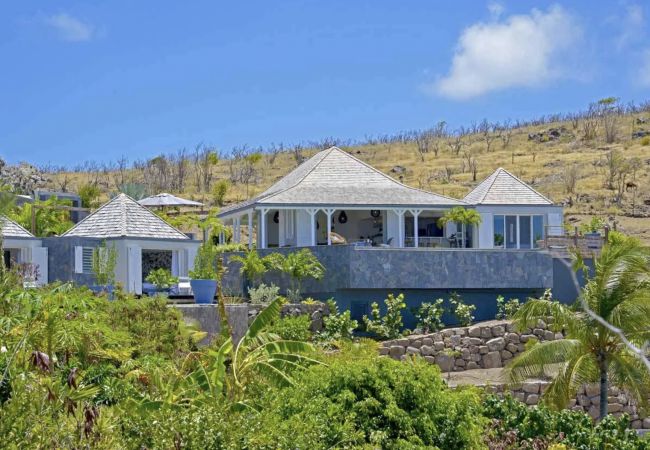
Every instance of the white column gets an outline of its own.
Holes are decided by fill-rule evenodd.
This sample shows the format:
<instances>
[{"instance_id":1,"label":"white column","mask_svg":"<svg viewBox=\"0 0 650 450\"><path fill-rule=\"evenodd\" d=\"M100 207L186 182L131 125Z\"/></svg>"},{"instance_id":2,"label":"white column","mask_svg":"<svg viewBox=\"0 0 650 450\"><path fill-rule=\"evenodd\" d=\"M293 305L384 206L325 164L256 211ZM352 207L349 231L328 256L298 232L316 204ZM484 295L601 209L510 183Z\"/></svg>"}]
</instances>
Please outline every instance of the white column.
<instances>
[{"instance_id":1,"label":"white column","mask_svg":"<svg viewBox=\"0 0 650 450\"><path fill-rule=\"evenodd\" d=\"M240 230L241 223L241 219L240 217L236 217L233 222L233 238L234 242L238 244L241 243L241 228Z\"/></svg>"},{"instance_id":2,"label":"white column","mask_svg":"<svg viewBox=\"0 0 650 450\"><path fill-rule=\"evenodd\" d=\"M268 211L267 207L260 209L260 215L259 219L260 223L260 234L258 237L258 243L259 241L258 247L264 249L267 247L266 224L266 220L265 218Z\"/></svg>"},{"instance_id":3,"label":"white column","mask_svg":"<svg viewBox=\"0 0 650 450\"><path fill-rule=\"evenodd\" d=\"M419 247L419 216L422 211L421 209L416 209L418 210L409 210L412 215L413 215L414 221L414 247L417 248Z\"/></svg>"},{"instance_id":4,"label":"white column","mask_svg":"<svg viewBox=\"0 0 650 450\"><path fill-rule=\"evenodd\" d=\"M317 233L316 220L316 216L318 212L318 209L312 208L313 209L308 209L306 210L307 212L310 216L310 228L311 246L316 246L317 244Z\"/></svg>"},{"instance_id":5,"label":"white column","mask_svg":"<svg viewBox=\"0 0 650 450\"><path fill-rule=\"evenodd\" d=\"M330 236L331 230L331 220L332 216L335 211L335 209L325 209L324 212L326 213L327 217L327 246L331 245L331 234Z\"/></svg>"},{"instance_id":6,"label":"white column","mask_svg":"<svg viewBox=\"0 0 650 450\"><path fill-rule=\"evenodd\" d=\"M253 248L253 211L249 210L247 219L248 231L248 244L249 250Z\"/></svg>"},{"instance_id":7,"label":"white column","mask_svg":"<svg viewBox=\"0 0 650 450\"><path fill-rule=\"evenodd\" d=\"M398 218L398 247L403 249L405 241L404 237L405 231L405 226L404 219L405 209L395 209L394 211Z\"/></svg>"}]
</instances>

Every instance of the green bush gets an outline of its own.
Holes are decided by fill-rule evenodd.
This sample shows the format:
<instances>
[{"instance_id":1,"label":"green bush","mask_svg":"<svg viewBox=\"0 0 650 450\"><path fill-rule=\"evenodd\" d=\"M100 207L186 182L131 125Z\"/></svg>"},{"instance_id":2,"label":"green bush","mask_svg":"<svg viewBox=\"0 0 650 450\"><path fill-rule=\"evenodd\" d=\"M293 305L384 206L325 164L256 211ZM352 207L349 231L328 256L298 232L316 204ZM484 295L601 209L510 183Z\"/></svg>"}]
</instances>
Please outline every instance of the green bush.
<instances>
[{"instance_id":1,"label":"green bush","mask_svg":"<svg viewBox=\"0 0 650 450\"><path fill-rule=\"evenodd\" d=\"M639 438L635 432L629 429L629 419L625 416L619 419L610 416L595 424L589 415L582 412L566 410L555 412L543 406L530 407L508 396L501 398L488 395L484 402L483 415L493 421L487 436L487 441L491 448L504 448L501 444L508 443L508 448L545 448L551 444L558 443L566 444L569 448L581 450L600 449L635 450L650 449L650 442ZM538 447L530 447L534 442Z\"/></svg>"},{"instance_id":2,"label":"green bush","mask_svg":"<svg viewBox=\"0 0 650 450\"><path fill-rule=\"evenodd\" d=\"M309 316L305 314L301 315L295 316L287 316L278 320L269 327L268 331L277 335L286 340L297 341L308 341L311 337L311 333L310 329L311 321Z\"/></svg>"},{"instance_id":3,"label":"green bush","mask_svg":"<svg viewBox=\"0 0 650 450\"><path fill-rule=\"evenodd\" d=\"M453 308L453 312L458 321L461 326L470 326L474 319L473 313L477 307L474 305L469 305L465 304L461 296L457 292L452 292L449 301Z\"/></svg>"},{"instance_id":4,"label":"green bush","mask_svg":"<svg viewBox=\"0 0 650 450\"><path fill-rule=\"evenodd\" d=\"M339 312L338 307L334 299L328 299L327 303L329 311L329 315L323 318L324 331L318 336L323 340L347 340L352 339L353 333L358 326L358 321L351 319L351 314L349 310L347 310L342 313Z\"/></svg>"},{"instance_id":5,"label":"green bush","mask_svg":"<svg viewBox=\"0 0 650 450\"><path fill-rule=\"evenodd\" d=\"M239 448L301 448L318 449L341 448L382 448L386 449L425 448L457 449L478 448L481 444L484 421L480 415L480 397L475 389L451 390L445 385L436 366L418 360L399 362L387 358L357 359L338 358L329 365L309 368L294 387L270 392L262 404L262 411L245 436L232 446Z\"/></svg>"},{"instance_id":6,"label":"green bush","mask_svg":"<svg viewBox=\"0 0 650 450\"><path fill-rule=\"evenodd\" d=\"M415 312L415 316L418 321L417 328L421 329L423 333L427 333L437 331L445 327L442 321L442 316L445 311L443 304L444 300L440 298L431 303L427 302L421 304L419 308Z\"/></svg>"},{"instance_id":7,"label":"green bush","mask_svg":"<svg viewBox=\"0 0 650 450\"><path fill-rule=\"evenodd\" d=\"M404 300L404 296L401 292L397 297L390 293L384 301L386 308L386 313L382 318L378 303L374 302L371 306L371 319L364 315L363 320L367 331L373 333L380 338L385 339L394 339L401 336L401 331L403 326L402 311L406 308L406 304Z\"/></svg>"},{"instance_id":8,"label":"green bush","mask_svg":"<svg viewBox=\"0 0 650 450\"><path fill-rule=\"evenodd\" d=\"M504 297L501 295L499 295L496 300L497 308L497 312L495 317L497 320L512 319L521 306L519 300L515 298L511 299L506 302Z\"/></svg>"},{"instance_id":9,"label":"green bush","mask_svg":"<svg viewBox=\"0 0 650 450\"><path fill-rule=\"evenodd\" d=\"M273 284L269 285L264 284L260 284L257 288L252 287L248 288L248 292L251 303L259 305L262 304L267 304L271 302L277 298L279 294L279 287Z\"/></svg>"}]
</instances>

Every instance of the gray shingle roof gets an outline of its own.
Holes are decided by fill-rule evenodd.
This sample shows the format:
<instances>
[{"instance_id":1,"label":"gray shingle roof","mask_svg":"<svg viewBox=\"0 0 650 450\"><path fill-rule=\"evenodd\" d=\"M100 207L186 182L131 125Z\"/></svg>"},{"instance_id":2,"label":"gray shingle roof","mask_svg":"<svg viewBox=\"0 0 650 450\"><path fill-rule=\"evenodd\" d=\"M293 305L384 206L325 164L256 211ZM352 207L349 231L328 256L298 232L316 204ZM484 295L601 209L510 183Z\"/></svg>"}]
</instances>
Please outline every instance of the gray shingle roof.
<instances>
[{"instance_id":1,"label":"gray shingle roof","mask_svg":"<svg viewBox=\"0 0 650 450\"><path fill-rule=\"evenodd\" d=\"M475 188L463 199L466 203L474 205L552 205L553 202L513 175L504 169L499 168Z\"/></svg>"},{"instance_id":2,"label":"gray shingle roof","mask_svg":"<svg viewBox=\"0 0 650 450\"><path fill-rule=\"evenodd\" d=\"M12 220L4 216L0 216L1 228L3 237L11 237L30 238L34 238L34 235L18 224Z\"/></svg>"},{"instance_id":3,"label":"gray shingle roof","mask_svg":"<svg viewBox=\"0 0 650 450\"><path fill-rule=\"evenodd\" d=\"M254 199L222 209L219 215L223 216L233 211L243 209L252 205L299 205L400 206L445 206L464 205L462 201L406 186L335 146L318 153L295 169Z\"/></svg>"},{"instance_id":4,"label":"gray shingle roof","mask_svg":"<svg viewBox=\"0 0 650 450\"><path fill-rule=\"evenodd\" d=\"M189 237L168 224L159 217L126 195L121 193L98 209L61 236L72 236L102 238L132 237L137 238L173 239L189 239Z\"/></svg>"}]
</instances>

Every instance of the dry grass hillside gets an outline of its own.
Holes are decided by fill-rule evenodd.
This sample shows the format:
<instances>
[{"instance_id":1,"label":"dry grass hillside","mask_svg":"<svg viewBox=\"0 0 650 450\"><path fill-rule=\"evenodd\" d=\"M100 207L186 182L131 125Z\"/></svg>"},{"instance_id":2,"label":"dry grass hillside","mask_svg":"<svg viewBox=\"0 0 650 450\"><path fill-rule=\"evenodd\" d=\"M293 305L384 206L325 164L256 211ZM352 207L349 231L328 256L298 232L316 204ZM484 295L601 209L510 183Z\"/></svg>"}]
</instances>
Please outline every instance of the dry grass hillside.
<instances>
[{"instance_id":1,"label":"dry grass hillside","mask_svg":"<svg viewBox=\"0 0 650 450\"><path fill-rule=\"evenodd\" d=\"M99 186L105 199L125 184L136 184L151 193L169 191L210 204L217 203L214 192L219 186L227 188L222 204L237 202L256 195L297 166L299 160L309 157L322 148L335 143L358 158L409 185L454 197L461 198L498 167L503 167L555 201L566 205L567 219L570 223L581 223L593 216L604 218L621 230L650 242L650 113L647 108L636 108L631 111L592 112L565 116L563 120L554 120L514 127L484 123L465 130L448 133L442 128L409 135L404 138L369 139L366 143L347 145L334 141L284 150L280 147L255 150L239 149L227 157L209 158L212 150L204 148L127 164L123 161L111 165L97 166L89 164L74 171L58 171L52 174L51 188L75 191L88 182Z\"/></svg>"}]
</instances>

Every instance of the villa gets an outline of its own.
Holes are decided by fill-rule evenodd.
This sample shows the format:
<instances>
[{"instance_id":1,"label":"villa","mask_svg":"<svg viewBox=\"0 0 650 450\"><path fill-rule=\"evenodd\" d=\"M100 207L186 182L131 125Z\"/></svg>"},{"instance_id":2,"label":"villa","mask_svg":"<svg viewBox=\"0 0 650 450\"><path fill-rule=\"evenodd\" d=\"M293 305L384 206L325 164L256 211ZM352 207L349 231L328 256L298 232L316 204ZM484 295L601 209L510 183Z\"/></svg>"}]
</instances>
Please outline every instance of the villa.
<instances>
[{"instance_id":1,"label":"villa","mask_svg":"<svg viewBox=\"0 0 650 450\"><path fill-rule=\"evenodd\" d=\"M48 253L47 248L43 247L41 239L37 238L24 228L15 222L6 217L0 217L2 230L3 248L4 254L3 256L5 267L10 268L15 264L32 264L38 267L38 276L36 282L39 284L47 284L48 280Z\"/></svg>"},{"instance_id":2,"label":"villa","mask_svg":"<svg viewBox=\"0 0 650 450\"><path fill-rule=\"evenodd\" d=\"M253 235L257 235L257 248L262 255L274 251L286 253L307 246L327 268L324 280L305 282L303 294L322 299L334 297L343 308L349 308L357 319L368 312L371 301L380 301L389 293L404 293L410 305L445 297L452 291L460 292L467 301L477 305L477 319L493 317L496 295L525 299L551 289L558 298L573 300L577 294L566 261L548 251L544 243L550 236L563 235L563 209L505 169L498 169L461 200L406 186L337 147L333 147L316 154L255 198L222 209L218 216L231 227L234 241L244 243L242 226L246 225L249 247L253 248ZM480 225L466 226L454 222L439 227L438 219L453 207L475 209L481 216ZM244 284L236 264L231 262L224 284L225 291L242 292ZM286 287L286 281L276 274L267 274L264 280Z\"/></svg>"},{"instance_id":3,"label":"villa","mask_svg":"<svg viewBox=\"0 0 650 450\"><path fill-rule=\"evenodd\" d=\"M93 250L105 243L107 247L114 246L117 252L116 279L128 292L139 295L143 293L143 282L150 271L160 268L168 269L175 276L186 277L193 266L195 256L200 243L176 229L126 195L119 194L61 236L43 239L43 244L49 251L49 280L72 281L79 284L95 285L92 270L92 258Z\"/></svg>"}]
</instances>

